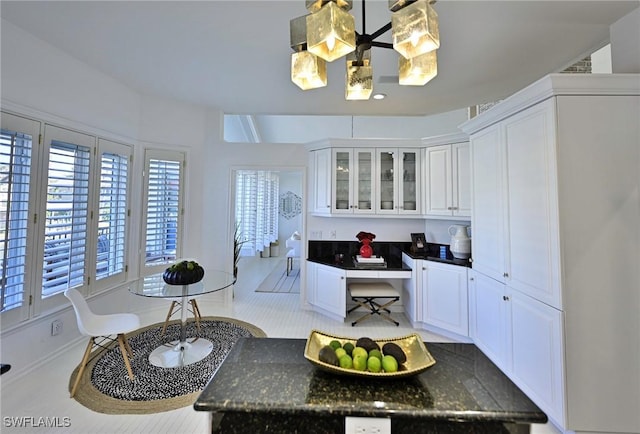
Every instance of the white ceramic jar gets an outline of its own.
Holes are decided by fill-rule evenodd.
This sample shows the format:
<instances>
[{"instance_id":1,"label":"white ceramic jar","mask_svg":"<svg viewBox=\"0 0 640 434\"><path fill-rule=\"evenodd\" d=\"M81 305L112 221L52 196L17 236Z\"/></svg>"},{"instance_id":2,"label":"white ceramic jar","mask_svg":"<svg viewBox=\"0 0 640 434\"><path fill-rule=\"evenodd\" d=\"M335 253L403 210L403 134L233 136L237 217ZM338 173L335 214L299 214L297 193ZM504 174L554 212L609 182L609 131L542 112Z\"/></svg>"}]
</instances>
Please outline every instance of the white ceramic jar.
<instances>
[{"instance_id":1,"label":"white ceramic jar","mask_svg":"<svg viewBox=\"0 0 640 434\"><path fill-rule=\"evenodd\" d=\"M468 227L463 225L451 225L448 230L450 235L451 235L450 250L453 256L458 259L468 259L471 255L471 240L468 235Z\"/></svg>"}]
</instances>

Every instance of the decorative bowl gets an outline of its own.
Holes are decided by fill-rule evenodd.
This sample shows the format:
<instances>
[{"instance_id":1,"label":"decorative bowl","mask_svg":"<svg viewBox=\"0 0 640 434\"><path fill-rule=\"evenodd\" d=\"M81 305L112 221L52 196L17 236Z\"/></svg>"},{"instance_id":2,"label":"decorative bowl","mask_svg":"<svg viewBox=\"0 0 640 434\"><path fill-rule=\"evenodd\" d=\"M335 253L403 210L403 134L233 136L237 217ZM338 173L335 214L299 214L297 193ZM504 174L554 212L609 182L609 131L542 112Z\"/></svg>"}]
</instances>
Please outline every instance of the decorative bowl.
<instances>
[{"instance_id":1,"label":"decorative bowl","mask_svg":"<svg viewBox=\"0 0 640 434\"><path fill-rule=\"evenodd\" d=\"M403 350L407 358L406 362L399 366L399 370L395 372L380 372L376 373L367 371L359 371L352 369L343 368L320 361L318 357L321 348L328 344L333 340L339 340L343 346L346 342L350 342L355 345L358 338L336 336L316 330L312 330L305 347L304 357L317 367L325 371L342 375L375 378L401 378L415 375L424 371L428 368L436 363L435 359L430 354L421 338L418 334L414 334L402 337L379 339L372 339L381 347L388 342L392 342L400 346Z\"/></svg>"},{"instance_id":2,"label":"decorative bowl","mask_svg":"<svg viewBox=\"0 0 640 434\"><path fill-rule=\"evenodd\" d=\"M203 279L204 275L204 269L200 266L196 266L191 270L179 270L173 271L168 268L163 273L163 279L167 284L174 285L187 285L196 283Z\"/></svg>"}]
</instances>

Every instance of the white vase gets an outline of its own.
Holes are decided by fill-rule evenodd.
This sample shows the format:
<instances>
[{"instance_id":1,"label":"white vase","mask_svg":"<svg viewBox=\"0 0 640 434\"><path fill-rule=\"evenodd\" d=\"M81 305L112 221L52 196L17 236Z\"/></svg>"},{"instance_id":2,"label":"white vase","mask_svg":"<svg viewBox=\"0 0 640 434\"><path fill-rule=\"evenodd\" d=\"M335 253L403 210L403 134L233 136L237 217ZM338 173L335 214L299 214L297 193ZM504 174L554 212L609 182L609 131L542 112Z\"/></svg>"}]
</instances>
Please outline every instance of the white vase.
<instances>
[{"instance_id":1,"label":"white vase","mask_svg":"<svg viewBox=\"0 0 640 434\"><path fill-rule=\"evenodd\" d=\"M468 227L463 225L451 225L448 230L450 235L451 235L450 250L453 256L458 259L466 259L470 258L471 254L471 240L468 235Z\"/></svg>"}]
</instances>

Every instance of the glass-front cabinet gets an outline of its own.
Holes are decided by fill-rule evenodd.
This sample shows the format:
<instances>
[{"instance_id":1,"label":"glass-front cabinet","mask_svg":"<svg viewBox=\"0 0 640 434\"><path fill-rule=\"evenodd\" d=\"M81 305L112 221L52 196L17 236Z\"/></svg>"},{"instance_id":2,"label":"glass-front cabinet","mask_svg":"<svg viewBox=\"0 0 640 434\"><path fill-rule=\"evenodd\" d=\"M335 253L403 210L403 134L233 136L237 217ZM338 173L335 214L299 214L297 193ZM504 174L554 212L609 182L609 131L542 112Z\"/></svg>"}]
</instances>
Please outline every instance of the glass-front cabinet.
<instances>
[{"instance_id":1,"label":"glass-front cabinet","mask_svg":"<svg viewBox=\"0 0 640 434\"><path fill-rule=\"evenodd\" d=\"M374 149L358 148L335 148L332 153L333 181L332 189L334 193L334 199L332 205L332 213L339 214L369 214L373 213L374 196L375 192L374 175L375 168L374 163Z\"/></svg>"},{"instance_id":2,"label":"glass-front cabinet","mask_svg":"<svg viewBox=\"0 0 640 434\"><path fill-rule=\"evenodd\" d=\"M378 192L375 210L377 214L420 214L419 196L420 153L420 149L384 148L376 150L378 172L377 170Z\"/></svg>"}]
</instances>

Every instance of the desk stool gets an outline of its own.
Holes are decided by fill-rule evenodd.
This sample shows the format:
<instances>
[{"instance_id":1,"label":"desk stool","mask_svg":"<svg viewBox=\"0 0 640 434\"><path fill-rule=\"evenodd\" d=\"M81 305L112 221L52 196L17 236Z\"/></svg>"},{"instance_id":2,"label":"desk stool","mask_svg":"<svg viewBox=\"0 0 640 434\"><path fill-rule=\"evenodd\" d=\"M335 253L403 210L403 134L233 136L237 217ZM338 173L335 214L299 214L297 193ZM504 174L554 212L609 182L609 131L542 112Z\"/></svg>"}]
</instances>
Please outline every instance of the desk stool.
<instances>
[{"instance_id":1,"label":"desk stool","mask_svg":"<svg viewBox=\"0 0 640 434\"><path fill-rule=\"evenodd\" d=\"M374 315L378 315L382 318L393 323L399 327L399 322L394 320L389 314L392 312L387 308L400 299L400 293L390 284L386 282L379 282L355 283L348 283L348 288L352 299L357 305L346 312L350 313L361 307L370 311L352 323L353 326L360 322L370 318Z\"/></svg>"}]
</instances>

